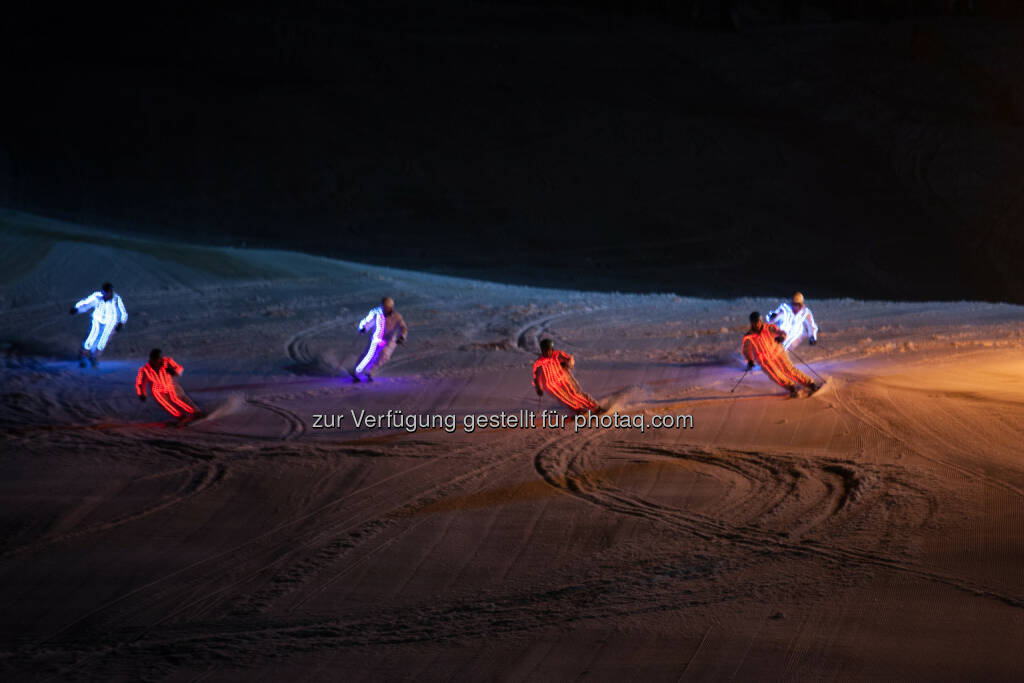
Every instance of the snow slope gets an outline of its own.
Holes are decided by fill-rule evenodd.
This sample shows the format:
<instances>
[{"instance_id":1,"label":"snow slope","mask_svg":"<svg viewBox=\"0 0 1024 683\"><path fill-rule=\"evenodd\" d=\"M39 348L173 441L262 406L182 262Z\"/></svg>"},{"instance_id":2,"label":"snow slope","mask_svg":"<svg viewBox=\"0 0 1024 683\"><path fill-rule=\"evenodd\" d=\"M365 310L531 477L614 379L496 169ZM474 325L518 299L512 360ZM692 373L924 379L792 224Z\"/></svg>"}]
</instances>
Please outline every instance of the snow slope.
<instances>
[{"instance_id":1,"label":"snow slope","mask_svg":"<svg viewBox=\"0 0 1024 683\"><path fill-rule=\"evenodd\" d=\"M796 351L830 382L813 399L792 400L757 372L730 394L743 369L737 345L749 311L776 305L784 293L728 301L531 289L339 262L286 252L208 249L114 235L15 213L0 214L2 313L0 532L1 669L7 677L220 679L567 679L636 680L804 678L1020 679L1024 673L1019 641L1024 628L1024 308L1010 305L816 300L811 283L805 292L822 328L821 344ZM465 416L558 408L533 394L528 377L538 339L546 335L577 356L577 376L585 389L631 416L692 415L693 429L598 429L548 428L462 429ZM374 384L354 384L336 369L352 362L364 343L354 325L385 293L395 298L411 336ZM169 425L157 405L134 398L134 372L154 345L186 366L181 386L213 416L182 430ZM97 369L81 370L72 360L88 322L66 308L109 278L124 298L130 318ZM454 431L357 428L350 411L383 414L456 416ZM317 414L344 415L340 428L316 429Z\"/></svg>"}]
</instances>

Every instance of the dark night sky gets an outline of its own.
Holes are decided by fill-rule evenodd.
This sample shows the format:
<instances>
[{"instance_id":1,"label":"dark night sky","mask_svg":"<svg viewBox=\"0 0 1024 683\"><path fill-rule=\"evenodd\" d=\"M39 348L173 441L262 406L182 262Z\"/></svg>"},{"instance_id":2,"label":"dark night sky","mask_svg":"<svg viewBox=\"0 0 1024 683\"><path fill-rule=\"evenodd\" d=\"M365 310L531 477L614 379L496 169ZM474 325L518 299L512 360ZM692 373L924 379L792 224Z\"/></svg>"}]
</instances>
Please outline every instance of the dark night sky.
<instances>
[{"instance_id":1,"label":"dark night sky","mask_svg":"<svg viewBox=\"0 0 1024 683\"><path fill-rule=\"evenodd\" d=\"M547 285L706 295L786 294L796 287L820 296L1024 300L1020 263L1024 252L1024 113L1022 23L1001 2L980 3L980 16L941 16L919 1L915 15L859 16L806 2L801 23L781 23L769 1L740 3L740 31L720 31L710 9L694 22L687 3L651 3L627 13L612 3L568 3L557 9L510 3L361 4L323 1L271 11L228 2L141 8L132 16L82 6L72 14L45 4L14 10L5 24L6 122L0 145L0 204L101 226L173 234L195 242L279 246L383 264Z\"/></svg>"}]
</instances>

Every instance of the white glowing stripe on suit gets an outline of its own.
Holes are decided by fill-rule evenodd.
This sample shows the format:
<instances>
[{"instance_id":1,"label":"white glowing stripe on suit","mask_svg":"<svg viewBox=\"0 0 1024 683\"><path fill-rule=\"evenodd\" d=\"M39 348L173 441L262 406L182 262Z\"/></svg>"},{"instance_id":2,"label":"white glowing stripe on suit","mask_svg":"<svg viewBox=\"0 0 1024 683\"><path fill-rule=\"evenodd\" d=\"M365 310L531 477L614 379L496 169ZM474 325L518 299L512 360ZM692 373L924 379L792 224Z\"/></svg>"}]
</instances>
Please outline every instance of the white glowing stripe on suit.
<instances>
[{"instance_id":1,"label":"white glowing stripe on suit","mask_svg":"<svg viewBox=\"0 0 1024 683\"><path fill-rule=\"evenodd\" d=\"M79 312L93 308L92 320L105 325L119 322L123 323L127 321L127 313L121 298L116 292L110 301L104 300L102 292L98 291L76 303L75 307Z\"/></svg>"},{"instance_id":2,"label":"white glowing stripe on suit","mask_svg":"<svg viewBox=\"0 0 1024 683\"><path fill-rule=\"evenodd\" d=\"M93 319L90 332L83 344L83 349L90 350L103 351L115 326L114 324L104 324Z\"/></svg>"},{"instance_id":3,"label":"white glowing stripe on suit","mask_svg":"<svg viewBox=\"0 0 1024 683\"><path fill-rule=\"evenodd\" d=\"M367 325L372 321L374 324L374 329L372 341L364 357L356 367L356 373L361 373L369 362L380 352L380 345L385 329L385 322L382 307L378 306L370 311L366 317L359 323L358 330L365 330Z\"/></svg>"},{"instance_id":4,"label":"white glowing stripe on suit","mask_svg":"<svg viewBox=\"0 0 1024 683\"><path fill-rule=\"evenodd\" d=\"M777 325L787 335L782 345L787 350L801 339L802 335L806 332L810 338L816 339L818 332L818 327L810 310L805 304L798 313L793 311L791 304L784 302L767 316L768 321Z\"/></svg>"}]
</instances>

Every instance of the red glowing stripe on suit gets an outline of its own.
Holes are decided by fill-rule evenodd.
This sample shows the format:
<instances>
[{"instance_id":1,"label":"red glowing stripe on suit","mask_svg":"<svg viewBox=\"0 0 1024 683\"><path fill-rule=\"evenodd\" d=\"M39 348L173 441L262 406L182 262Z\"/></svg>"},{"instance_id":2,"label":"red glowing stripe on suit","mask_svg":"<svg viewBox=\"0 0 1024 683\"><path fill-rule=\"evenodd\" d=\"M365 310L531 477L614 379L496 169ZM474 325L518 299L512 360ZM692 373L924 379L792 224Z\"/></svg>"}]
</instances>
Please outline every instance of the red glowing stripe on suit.
<instances>
[{"instance_id":1,"label":"red glowing stripe on suit","mask_svg":"<svg viewBox=\"0 0 1024 683\"><path fill-rule=\"evenodd\" d=\"M538 358L533 365L533 380L534 386L549 393L572 410L577 411L595 410L599 407L594 399L582 391L573 377L562 363L571 366L573 362L572 356L556 349L551 356Z\"/></svg>"}]
</instances>

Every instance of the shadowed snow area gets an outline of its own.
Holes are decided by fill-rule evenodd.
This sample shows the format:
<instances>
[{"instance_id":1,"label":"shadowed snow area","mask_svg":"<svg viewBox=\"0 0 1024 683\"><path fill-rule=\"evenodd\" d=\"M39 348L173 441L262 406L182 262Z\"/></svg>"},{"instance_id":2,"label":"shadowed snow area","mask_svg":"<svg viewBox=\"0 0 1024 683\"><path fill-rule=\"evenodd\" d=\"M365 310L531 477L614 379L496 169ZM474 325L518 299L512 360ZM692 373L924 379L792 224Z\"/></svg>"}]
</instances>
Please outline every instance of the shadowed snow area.
<instances>
[{"instance_id":1,"label":"shadowed snow area","mask_svg":"<svg viewBox=\"0 0 1024 683\"><path fill-rule=\"evenodd\" d=\"M534 289L375 267L286 252L203 248L104 233L14 212L0 215L4 369L0 376L0 604L0 669L7 678L180 679L439 679L760 680L768 670L785 679L1023 679L1019 644L1024 618L1024 307L1002 304L817 300L810 282L804 291L821 328L820 344L795 350L828 383L812 398L793 400L758 370L743 379L739 343L749 312L776 306L789 291L729 300ZM580 386L646 428L581 428L520 427L464 429L466 415L565 410L530 387L530 366L545 335L574 356ZM347 373L365 344L355 325L384 294L394 297L411 333L373 383L354 384ZM154 403L135 399L134 373L156 345L185 366L180 385L211 416L180 428ZM105 280L111 279L129 311L127 327L113 337L98 368L80 369L74 359L89 321L66 310ZM455 429L357 428L352 415L388 413L455 418ZM651 429L652 417L692 415L691 429ZM342 416L337 427L319 428L317 415Z\"/></svg>"}]
</instances>

